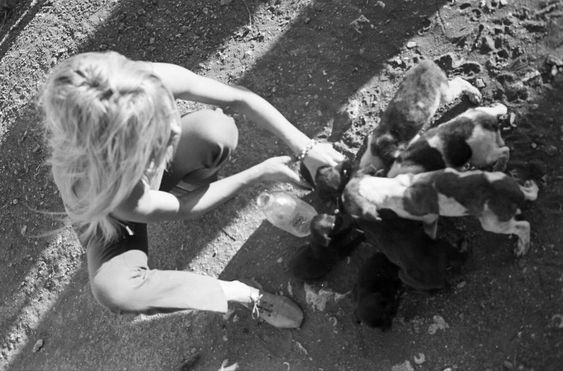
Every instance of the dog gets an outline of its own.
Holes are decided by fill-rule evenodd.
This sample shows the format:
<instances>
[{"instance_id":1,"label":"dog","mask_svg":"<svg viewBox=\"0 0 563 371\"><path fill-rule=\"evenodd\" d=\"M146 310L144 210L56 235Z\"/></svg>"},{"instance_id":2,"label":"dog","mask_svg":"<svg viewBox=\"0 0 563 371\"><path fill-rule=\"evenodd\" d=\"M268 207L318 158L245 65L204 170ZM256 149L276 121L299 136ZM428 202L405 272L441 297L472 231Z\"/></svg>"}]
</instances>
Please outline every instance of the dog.
<instances>
[{"instance_id":1,"label":"dog","mask_svg":"<svg viewBox=\"0 0 563 371\"><path fill-rule=\"evenodd\" d=\"M515 219L526 200L537 200L538 187L533 180L527 180L521 186L512 177L500 172L487 172L476 170L462 173L450 168L441 170L417 174L402 174L392 178L377 177L364 172L358 172L352 177L344 188L341 203L346 213L354 218L364 221L377 221L381 219L378 214L380 209L390 209L403 218L422 221L425 232L435 240L437 232L437 224L439 216L458 217L468 215L472 215L478 218L483 229L492 232L506 234L515 234L518 238L517 246L514 251L517 256L522 256L528 251L530 243L530 222Z\"/></svg>"},{"instance_id":2,"label":"dog","mask_svg":"<svg viewBox=\"0 0 563 371\"><path fill-rule=\"evenodd\" d=\"M396 315L398 310L403 290L403 285L398 275L399 268L394 264L382 253L376 253L365 261L360 270L357 282L353 290L356 306L354 313L358 321L366 324L371 327L375 327L385 331L391 328L393 319Z\"/></svg>"},{"instance_id":3,"label":"dog","mask_svg":"<svg viewBox=\"0 0 563 371\"><path fill-rule=\"evenodd\" d=\"M359 168L349 159L345 159L344 161L334 166L322 166L318 168L314 179L315 191L321 200L338 202L343 190L351 175L355 173Z\"/></svg>"},{"instance_id":4,"label":"dog","mask_svg":"<svg viewBox=\"0 0 563 371\"><path fill-rule=\"evenodd\" d=\"M400 174L428 172L449 167L460 169L469 162L481 169L489 165L493 165L493 171L504 171L508 162L510 150L505 144L501 136L499 124L507 118L507 107L500 103L489 107L479 107L470 109L450 120L417 136L410 142L405 150L398 155L387 174L389 178Z\"/></svg>"},{"instance_id":5,"label":"dog","mask_svg":"<svg viewBox=\"0 0 563 371\"><path fill-rule=\"evenodd\" d=\"M362 231L356 229L352 219L345 215L339 213L331 215L327 214L319 214L315 216L311 222L311 233L308 243L298 248L294 255L290 258L288 266L291 273L294 277L303 281L308 282L319 280L329 273L336 264L351 254L357 246L364 241L364 235Z\"/></svg>"},{"instance_id":6,"label":"dog","mask_svg":"<svg viewBox=\"0 0 563 371\"><path fill-rule=\"evenodd\" d=\"M455 246L443 239L432 239L425 232L420 222L399 218L392 210L384 209L380 211L380 221L360 220L357 225L364 231L367 243L371 244L387 257L390 261L399 267L398 275L402 282L407 286L417 290L432 291L442 289L448 285L448 276L454 271L458 271L469 256L466 240L460 239Z\"/></svg>"},{"instance_id":7,"label":"dog","mask_svg":"<svg viewBox=\"0 0 563 371\"><path fill-rule=\"evenodd\" d=\"M443 70L432 61L424 60L407 72L396 93L381 117L381 121L368 138L365 151L361 157L359 163L361 170L371 167L377 171L379 170L385 173L390 167L399 153L404 149L409 142L424 126L428 124L440 106L452 101L463 93L467 95L471 102L475 104L480 103L482 96L478 89L465 80L459 77L449 80Z\"/></svg>"}]
</instances>

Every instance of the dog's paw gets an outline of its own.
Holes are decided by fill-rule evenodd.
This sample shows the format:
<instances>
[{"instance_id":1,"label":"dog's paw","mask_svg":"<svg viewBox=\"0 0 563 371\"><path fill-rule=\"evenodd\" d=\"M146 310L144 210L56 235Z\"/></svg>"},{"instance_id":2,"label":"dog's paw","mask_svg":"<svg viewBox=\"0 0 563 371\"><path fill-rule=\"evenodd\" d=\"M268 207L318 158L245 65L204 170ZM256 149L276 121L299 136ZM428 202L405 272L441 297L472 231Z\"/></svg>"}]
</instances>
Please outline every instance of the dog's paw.
<instances>
[{"instance_id":1,"label":"dog's paw","mask_svg":"<svg viewBox=\"0 0 563 371\"><path fill-rule=\"evenodd\" d=\"M482 101L482 95L477 88L475 88L466 92L466 94L471 103L477 105L481 103Z\"/></svg>"},{"instance_id":2,"label":"dog's paw","mask_svg":"<svg viewBox=\"0 0 563 371\"><path fill-rule=\"evenodd\" d=\"M530 247L530 241L527 241L519 239L516 248L514 249L514 253L516 257L521 257L525 255L528 251Z\"/></svg>"}]
</instances>

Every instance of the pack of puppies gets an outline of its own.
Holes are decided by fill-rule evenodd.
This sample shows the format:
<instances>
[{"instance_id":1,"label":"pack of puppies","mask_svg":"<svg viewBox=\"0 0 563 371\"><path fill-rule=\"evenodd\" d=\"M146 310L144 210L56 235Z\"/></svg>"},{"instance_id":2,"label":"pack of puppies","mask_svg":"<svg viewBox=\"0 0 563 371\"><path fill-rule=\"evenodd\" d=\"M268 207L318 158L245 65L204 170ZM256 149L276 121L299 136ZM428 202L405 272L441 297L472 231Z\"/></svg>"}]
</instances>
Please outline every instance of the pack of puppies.
<instances>
[{"instance_id":1,"label":"pack of puppies","mask_svg":"<svg viewBox=\"0 0 563 371\"><path fill-rule=\"evenodd\" d=\"M466 253L445 241L437 239L437 222L440 215L449 217L472 215L478 218L483 228L492 232L518 235L518 243L514 253L519 256L524 255L530 246L530 226L528 222L516 219L524 202L537 199L538 186L531 180L522 185L501 172L470 171L462 173L457 171L469 162L480 168L492 165L494 170L504 171L509 158L509 150L500 136L499 125L506 119L507 109L503 104L470 109L447 122L421 133L430 122L440 105L451 101L463 93L474 103L481 102L481 95L477 89L461 78L448 79L442 70L433 62L423 61L409 71L383 115L379 125L368 138L357 169L349 161L334 167L320 168L314 179L319 196L336 201L342 215L353 218L353 222L346 222L346 229L330 223L331 216L323 216L325 225L312 223L313 241L296 256L293 263L295 276L303 277L312 272L316 279L321 278L340 260L352 252L355 245L364 239L377 247L384 256L378 255L367 261L360 272L355 291L357 319L371 326L388 329L397 311L403 284L418 289L434 289L444 287L448 268L464 261ZM361 239L345 238L346 234L358 228L365 233ZM338 238L323 242L315 228ZM345 240L350 244L339 246Z\"/></svg>"}]
</instances>

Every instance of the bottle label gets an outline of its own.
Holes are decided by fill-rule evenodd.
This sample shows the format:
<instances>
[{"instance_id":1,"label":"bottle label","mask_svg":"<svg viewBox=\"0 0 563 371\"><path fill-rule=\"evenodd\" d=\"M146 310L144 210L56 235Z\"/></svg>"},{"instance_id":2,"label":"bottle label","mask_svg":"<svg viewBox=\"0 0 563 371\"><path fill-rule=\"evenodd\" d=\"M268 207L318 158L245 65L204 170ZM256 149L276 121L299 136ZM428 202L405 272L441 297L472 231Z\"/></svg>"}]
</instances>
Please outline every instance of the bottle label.
<instances>
[{"instance_id":1,"label":"bottle label","mask_svg":"<svg viewBox=\"0 0 563 371\"><path fill-rule=\"evenodd\" d=\"M296 214L292 221L291 220L291 225L296 229L303 232L306 232L307 222L307 218L304 216L300 214Z\"/></svg>"}]
</instances>

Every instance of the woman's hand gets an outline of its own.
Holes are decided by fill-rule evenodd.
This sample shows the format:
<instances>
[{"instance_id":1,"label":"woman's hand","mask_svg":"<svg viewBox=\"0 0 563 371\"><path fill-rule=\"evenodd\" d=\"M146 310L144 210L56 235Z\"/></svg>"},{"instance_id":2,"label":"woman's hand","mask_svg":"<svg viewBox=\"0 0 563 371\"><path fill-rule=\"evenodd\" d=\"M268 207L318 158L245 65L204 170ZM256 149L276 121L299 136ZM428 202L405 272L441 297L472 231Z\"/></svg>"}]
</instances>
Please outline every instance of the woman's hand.
<instances>
[{"instance_id":1,"label":"woman's hand","mask_svg":"<svg viewBox=\"0 0 563 371\"><path fill-rule=\"evenodd\" d=\"M305 166L309 172L312 179L314 180L318 169L323 166L335 166L345 160L345 156L334 149L331 143L325 142L321 142L314 145L306 154L302 161Z\"/></svg>"},{"instance_id":2,"label":"woman's hand","mask_svg":"<svg viewBox=\"0 0 563 371\"><path fill-rule=\"evenodd\" d=\"M310 188L305 182L303 182L298 172L291 168L291 163L295 164L290 156L271 157L256 166L260 166L261 180L266 181L272 181L291 182L300 186Z\"/></svg>"}]
</instances>

